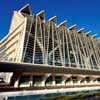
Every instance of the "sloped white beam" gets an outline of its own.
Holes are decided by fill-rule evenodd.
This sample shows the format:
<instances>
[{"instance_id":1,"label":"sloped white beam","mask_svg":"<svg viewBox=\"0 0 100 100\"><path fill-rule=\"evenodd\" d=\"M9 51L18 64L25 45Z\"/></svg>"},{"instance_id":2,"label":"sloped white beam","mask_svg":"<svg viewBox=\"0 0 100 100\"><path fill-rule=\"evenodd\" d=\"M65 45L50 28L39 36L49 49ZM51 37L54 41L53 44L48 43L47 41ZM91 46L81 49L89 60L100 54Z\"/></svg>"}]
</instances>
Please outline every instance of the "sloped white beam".
<instances>
[{"instance_id":1,"label":"sloped white beam","mask_svg":"<svg viewBox=\"0 0 100 100\"><path fill-rule=\"evenodd\" d=\"M75 30L77 25L76 24L72 25L72 26L67 29L69 30Z\"/></svg>"},{"instance_id":2,"label":"sloped white beam","mask_svg":"<svg viewBox=\"0 0 100 100\"><path fill-rule=\"evenodd\" d=\"M45 11L43 10L41 11L35 15L38 16L42 19L44 20L45 18Z\"/></svg>"},{"instance_id":3,"label":"sloped white beam","mask_svg":"<svg viewBox=\"0 0 100 100\"><path fill-rule=\"evenodd\" d=\"M55 15L53 18L52 16L49 20L49 22L53 22L56 23L57 21L57 17Z\"/></svg>"},{"instance_id":4,"label":"sloped white beam","mask_svg":"<svg viewBox=\"0 0 100 100\"><path fill-rule=\"evenodd\" d=\"M28 12L29 10L29 12L32 16L32 10L31 12L30 6L31 5L27 4L18 11L21 12L27 9Z\"/></svg>"},{"instance_id":5,"label":"sloped white beam","mask_svg":"<svg viewBox=\"0 0 100 100\"><path fill-rule=\"evenodd\" d=\"M91 38L96 39L97 35L98 34L95 34L91 36L93 37Z\"/></svg>"},{"instance_id":6,"label":"sloped white beam","mask_svg":"<svg viewBox=\"0 0 100 100\"><path fill-rule=\"evenodd\" d=\"M90 36L91 31L87 32L86 31L85 36Z\"/></svg>"},{"instance_id":7,"label":"sloped white beam","mask_svg":"<svg viewBox=\"0 0 100 100\"><path fill-rule=\"evenodd\" d=\"M56 27L66 26L67 22L66 20L62 22Z\"/></svg>"},{"instance_id":8,"label":"sloped white beam","mask_svg":"<svg viewBox=\"0 0 100 100\"><path fill-rule=\"evenodd\" d=\"M76 32L82 34L84 30L84 28L82 28Z\"/></svg>"}]
</instances>

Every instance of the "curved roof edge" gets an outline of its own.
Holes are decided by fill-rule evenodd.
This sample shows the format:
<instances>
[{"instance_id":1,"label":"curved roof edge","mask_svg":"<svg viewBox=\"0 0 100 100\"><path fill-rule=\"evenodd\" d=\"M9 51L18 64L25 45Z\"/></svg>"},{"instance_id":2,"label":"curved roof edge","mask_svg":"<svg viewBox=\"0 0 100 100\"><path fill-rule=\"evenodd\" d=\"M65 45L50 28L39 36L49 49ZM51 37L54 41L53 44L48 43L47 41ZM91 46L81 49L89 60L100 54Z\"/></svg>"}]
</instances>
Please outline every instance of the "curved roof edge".
<instances>
[{"instance_id":1,"label":"curved roof edge","mask_svg":"<svg viewBox=\"0 0 100 100\"><path fill-rule=\"evenodd\" d=\"M75 30L77 25L76 24L72 25L72 26L67 29L69 30L73 30L74 29Z\"/></svg>"},{"instance_id":2,"label":"curved roof edge","mask_svg":"<svg viewBox=\"0 0 100 100\"><path fill-rule=\"evenodd\" d=\"M50 18L49 21L50 22L54 22L55 24L57 20L57 16L54 16Z\"/></svg>"},{"instance_id":3,"label":"curved roof edge","mask_svg":"<svg viewBox=\"0 0 100 100\"><path fill-rule=\"evenodd\" d=\"M30 6L31 5L27 4L26 5L22 7L19 11L19 12L26 13L32 15L32 10L31 12Z\"/></svg>"},{"instance_id":4,"label":"curved roof edge","mask_svg":"<svg viewBox=\"0 0 100 100\"><path fill-rule=\"evenodd\" d=\"M56 27L65 26L66 26L67 22L66 20L62 22Z\"/></svg>"}]
</instances>

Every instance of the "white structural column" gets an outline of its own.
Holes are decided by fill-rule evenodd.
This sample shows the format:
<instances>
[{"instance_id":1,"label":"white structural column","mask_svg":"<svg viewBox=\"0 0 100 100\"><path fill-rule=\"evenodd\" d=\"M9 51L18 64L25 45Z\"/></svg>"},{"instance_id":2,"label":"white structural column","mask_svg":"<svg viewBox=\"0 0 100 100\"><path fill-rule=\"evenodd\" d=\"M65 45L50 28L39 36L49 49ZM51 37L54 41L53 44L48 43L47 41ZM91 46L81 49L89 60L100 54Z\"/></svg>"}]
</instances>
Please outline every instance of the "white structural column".
<instances>
[{"instance_id":1,"label":"white structural column","mask_svg":"<svg viewBox=\"0 0 100 100\"><path fill-rule=\"evenodd\" d=\"M94 65L93 60L93 58L92 60L91 58L93 65L94 70L96 66L97 68L97 62L94 49L93 45L90 43L93 41L90 41L92 40L88 41L90 48L90 52L92 57L93 55L96 65Z\"/></svg>"},{"instance_id":2,"label":"white structural column","mask_svg":"<svg viewBox=\"0 0 100 100\"><path fill-rule=\"evenodd\" d=\"M79 58L80 52L78 56L79 49L79 46L77 40L78 37L75 31L74 33L73 36L74 34L75 46L76 50L75 53L76 51L77 63L77 67L81 68L80 67L80 64L79 61L80 63ZM80 57L80 59L81 59L81 58Z\"/></svg>"},{"instance_id":3,"label":"white structural column","mask_svg":"<svg viewBox=\"0 0 100 100\"><path fill-rule=\"evenodd\" d=\"M16 80L14 84L14 87L18 87L19 86L19 82L21 75L19 75Z\"/></svg>"},{"instance_id":4,"label":"white structural column","mask_svg":"<svg viewBox=\"0 0 100 100\"><path fill-rule=\"evenodd\" d=\"M30 81L29 82L30 86L33 86L33 73L30 77Z\"/></svg>"},{"instance_id":5,"label":"white structural column","mask_svg":"<svg viewBox=\"0 0 100 100\"><path fill-rule=\"evenodd\" d=\"M64 61L64 67L65 65L65 25L63 28L63 49Z\"/></svg>"},{"instance_id":6,"label":"white structural column","mask_svg":"<svg viewBox=\"0 0 100 100\"><path fill-rule=\"evenodd\" d=\"M100 63L99 65L100 61L100 57L99 57L97 45L95 41L96 41L96 38L94 38L92 39L94 50L95 50L95 54L97 62L97 66L99 69L99 67Z\"/></svg>"},{"instance_id":7,"label":"white structural column","mask_svg":"<svg viewBox=\"0 0 100 100\"><path fill-rule=\"evenodd\" d=\"M38 45L39 45L42 52L42 54L43 64L47 64L47 60L46 59L47 55L46 55L45 42L45 38L46 34L45 29L45 23L46 25L45 20L45 13L43 9L42 11L41 11L35 15L39 16L38 17L39 21L38 20L39 25L40 35L41 36L37 38ZM38 34L38 33L37 32L37 34ZM46 36L46 38L47 38L47 37Z\"/></svg>"},{"instance_id":8,"label":"white structural column","mask_svg":"<svg viewBox=\"0 0 100 100\"><path fill-rule=\"evenodd\" d=\"M63 31L63 54L64 58L63 62L63 66L65 66L65 26L62 27Z\"/></svg>"},{"instance_id":9,"label":"white structural column","mask_svg":"<svg viewBox=\"0 0 100 100\"><path fill-rule=\"evenodd\" d=\"M80 68L83 68L84 63L83 62L83 56L81 50L81 45L79 40L79 36L78 35L80 34L75 33L77 34L77 39L76 37L77 41L77 42L79 53L80 58L79 58L81 62L79 62L80 64Z\"/></svg>"},{"instance_id":10,"label":"white structural column","mask_svg":"<svg viewBox=\"0 0 100 100\"><path fill-rule=\"evenodd\" d=\"M45 54L44 50L43 39L43 32L42 21L38 15L39 28L40 32L39 30L40 33L36 33L38 34L41 35L37 37L37 40L39 45L42 52L43 65L44 63L44 52Z\"/></svg>"},{"instance_id":11,"label":"white structural column","mask_svg":"<svg viewBox=\"0 0 100 100\"><path fill-rule=\"evenodd\" d=\"M62 66L65 66L65 36L66 32L65 34L66 26L66 22L65 21L61 23L58 25L59 30L58 34L59 36L59 40L57 41L60 41L60 48L61 56Z\"/></svg>"},{"instance_id":12,"label":"white structural column","mask_svg":"<svg viewBox=\"0 0 100 100\"><path fill-rule=\"evenodd\" d=\"M53 66L55 66L55 62L54 53L54 36L55 32L54 32L56 21L56 16L53 17L49 19L50 27L50 34L52 35L49 36L49 40L50 38L52 43L50 44L49 43L49 48L50 50L50 45L51 45L51 50L53 51L49 51L49 53L52 52L51 55L49 55L48 54L50 61L52 56L52 62ZM50 43L50 41L48 42Z\"/></svg>"},{"instance_id":13,"label":"white structural column","mask_svg":"<svg viewBox=\"0 0 100 100\"><path fill-rule=\"evenodd\" d=\"M60 35L59 33L60 39L61 45L60 45L62 57L62 66L65 66L65 58L64 54L65 56L64 49L65 49L64 46L64 29L62 25L60 28L60 33L59 31Z\"/></svg>"},{"instance_id":14,"label":"white structural column","mask_svg":"<svg viewBox=\"0 0 100 100\"><path fill-rule=\"evenodd\" d=\"M84 53L83 57L85 66L86 69L88 66L86 62L85 64L85 60L87 57L87 51L85 51L85 46L84 48L85 44L83 43L84 41L83 42L83 38L82 34L83 30L82 28L79 32L78 30L78 37L80 42L82 46L82 49ZM82 45L84 44L84 46Z\"/></svg>"},{"instance_id":15,"label":"white structural column","mask_svg":"<svg viewBox=\"0 0 100 100\"><path fill-rule=\"evenodd\" d=\"M53 77L52 85L55 86L56 84L55 80L55 76L53 74L52 78Z\"/></svg>"},{"instance_id":16,"label":"white structural column","mask_svg":"<svg viewBox=\"0 0 100 100\"><path fill-rule=\"evenodd\" d=\"M73 45L71 34L72 36L74 30L76 29L73 27L76 27L76 25L74 26L74 25L70 28L69 29L69 35L68 33L70 41L72 50L74 55L75 63L77 66L78 68L78 64L75 52ZM70 31L71 28L72 31Z\"/></svg>"},{"instance_id":17,"label":"white structural column","mask_svg":"<svg viewBox=\"0 0 100 100\"><path fill-rule=\"evenodd\" d=\"M52 41L53 53L53 64L55 67L55 63L54 50L54 31L55 23L51 22L52 34L51 32L52 36Z\"/></svg>"},{"instance_id":18,"label":"white structural column","mask_svg":"<svg viewBox=\"0 0 100 100\"><path fill-rule=\"evenodd\" d=\"M65 32L66 34L65 35L67 48L68 56L69 67L71 67L70 63L71 65L70 56L69 51L70 53L69 49L69 45L67 44L69 44L68 37L68 32L66 28Z\"/></svg>"},{"instance_id":19,"label":"white structural column","mask_svg":"<svg viewBox=\"0 0 100 100\"><path fill-rule=\"evenodd\" d=\"M33 56L33 62L32 62L34 65L35 57L35 53L36 49L35 51L36 45L37 33L37 25L38 21L37 20L38 20L36 15L35 22L36 20L35 24L35 38L34 43Z\"/></svg>"},{"instance_id":20,"label":"white structural column","mask_svg":"<svg viewBox=\"0 0 100 100\"><path fill-rule=\"evenodd\" d=\"M47 57L46 47L46 43L47 41L45 40L49 38L45 36L47 35L45 34L49 34L48 33L46 30L46 24L45 26L46 22L45 24L45 18L42 22L43 26L43 38L44 38L43 42L44 50L43 48L44 54L44 64L47 64L47 59L46 55Z\"/></svg>"},{"instance_id":21,"label":"white structural column","mask_svg":"<svg viewBox=\"0 0 100 100\"><path fill-rule=\"evenodd\" d=\"M82 35L80 40L82 45L84 43L84 48L83 46L84 50L85 54L84 52L85 55L84 58L84 62L87 69L91 68L90 67L89 56L89 52L87 47L87 43L85 37L83 36ZM84 42L82 42L81 40L82 38Z\"/></svg>"},{"instance_id":22,"label":"white structural column","mask_svg":"<svg viewBox=\"0 0 100 100\"><path fill-rule=\"evenodd\" d=\"M83 39L84 39L86 48L87 54L88 56L86 60L88 61L86 61L89 65L88 69L89 68L90 70L93 65L93 62L92 62L90 56L91 58L89 46L87 41L88 41L86 37L86 34ZM90 64L92 63L92 65ZM90 61L91 61L91 62L90 63Z\"/></svg>"},{"instance_id":23,"label":"white structural column","mask_svg":"<svg viewBox=\"0 0 100 100\"><path fill-rule=\"evenodd\" d=\"M60 37L61 33L61 27L59 27L58 32L58 37L57 35L59 47L61 60L62 65L64 65L63 57L62 44L63 44L61 40L63 38Z\"/></svg>"},{"instance_id":24,"label":"white structural column","mask_svg":"<svg viewBox=\"0 0 100 100\"><path fill-rule=\"evenodd\" d=\"M62 76L62 85L65 86L67 84L65 83L67 78L66 76Z\"/></svg>"},{"instance_id":25,"label":"white structural column","mask_svg":"<svg viewBox=\"0 0 100 100\"><path fill-rule=\"evenodd\" d=\"M91 57L91 62L92 62L92 68L95 69L96 66L97 66L97 62L95 57L95 52L94 52L94 49L91 43L92 41L91 41L91 37L90 37L90 40L88 40L88 44L90 48L89 48L90 49L90 57ZM93 60L95 60L95 65ZM94 57L92 58L92 57ZM94 58L94 59L93 58Z\"/></svg>"},{"instance_id":26,"label":"white structural column","mask_svg":"<svg viewBox=\"0 0 100 100\"><path fill-rule=\"evenodd\" d=\"M47 34L48 32L47 43L47 48L46 52L47 52L46 60L47 64L49 64L49 60L48 62L49 58L48 60L49 56L49 51L48 53L49 48L49 44L50 32L50 20L49 23L47 25L48 28L46 29L48 29Z\"/></svg>"},{"instance_id":27,"label":"white structural column","mask_svg":"<svg viewBox=\"0 0 100 100\"><path fill-rule=\"evenodd\" d=\"M74 85L72 78L71 78L69 86L70 85Z\"/></svg>"},{"instance_id":28,"label":"white structural column","mask_svg":"<svg viewBox=\"0 0 100 100\"><path fill-rule=\"evenodd\" d=\"M30 26L29 27L29 30L27 31L26 29L26 34L28 32L28 36L26 42L24 51L23 55L23 59L22 60L23 62L26 54L26 51L28 47L28 44L31 32L32 26L34 20L34 16L30 17L28 17L27 22L27 26L26 27Z\"/></svg>"},{"instance_id":29,"label":"white structural column","mask_svg":"<svg viewBox=\"0 0 100 100\"><path fill-rule=\"evenodd\" d=\"M100 67L100 51L98 45L96 38L94 41L95 45L95 49L97 50L96 53L97 51L98 60L98 64ZM98 68L100 69L99 66Z\"/></svg>"},{"instance_id":30,"label":"white structural column","mask_svg":"<svg viewBox=\"0 0 100 100\"><path fill-rule=\"evenodd\" d=\"M97 69L100 69L98 68L99 66L99 61L98 52L96 47L96 43L95 45L94 40L92 40L93 47L94 49L94 53L96 54L94 54L97 66Z\"/></svg>"},{"instance_id":31,"label":"white structural column","mask_svg":"<svg viewBox=\"0 0 100 100\"><path fill-rule=\"evenodd\" d=\"M45 86L45 83L47 79L51 74L45 74L42 79L41 86Z\"/></svg>"}]
</instances>

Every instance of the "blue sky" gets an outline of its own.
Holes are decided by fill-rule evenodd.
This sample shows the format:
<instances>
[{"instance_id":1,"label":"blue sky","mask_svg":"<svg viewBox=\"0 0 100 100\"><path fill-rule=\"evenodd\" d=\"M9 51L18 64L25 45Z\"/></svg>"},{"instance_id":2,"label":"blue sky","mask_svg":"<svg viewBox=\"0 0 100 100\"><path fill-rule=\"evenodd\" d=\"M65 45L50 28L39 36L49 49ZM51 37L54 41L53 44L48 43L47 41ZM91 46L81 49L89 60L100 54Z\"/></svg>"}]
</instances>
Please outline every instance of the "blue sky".
<instances>
[{"instance_id":1,"label":"blue sky","mask_svg":"<svg viewBox=\"0 0 100 100\"><path fill-rule=\"evenodd\" d=\"M11 21L12 15L14 10L17 10L24 6L25 4L29 3L31 7L33 13L37 13L41 10L45 10L46 21L47 20L53 16L57 16L57 24L58 24L64 20L67 20L68 22L67 27L69 27L74 24L77 24L77 30L81 28L85 28L85 31L83 32L92 31L91 34L92 35L96 33L98 34L98 37L100 37L100 0L0 0L0 39L1 39L8 33Z\"/></svg>"}]
</instances>

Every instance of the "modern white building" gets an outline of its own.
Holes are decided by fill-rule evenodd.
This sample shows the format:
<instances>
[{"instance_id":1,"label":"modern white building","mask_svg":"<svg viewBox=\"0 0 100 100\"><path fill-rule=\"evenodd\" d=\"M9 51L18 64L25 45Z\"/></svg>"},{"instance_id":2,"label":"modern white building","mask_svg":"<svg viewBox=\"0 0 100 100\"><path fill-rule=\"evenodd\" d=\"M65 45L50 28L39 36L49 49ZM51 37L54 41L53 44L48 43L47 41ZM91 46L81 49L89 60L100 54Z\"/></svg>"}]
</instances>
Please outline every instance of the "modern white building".
<instances>
[{"instance_id":1,"label":"modern white building","mask_svg":"<svg viewBox=\"0 0 100 100\"><path fill-rule=\"evenodd\" d=\"M92 36L90 36L90 32L85 33L84 35L84 30L83 28L77 31L76 30L76 25L74 25L68 28L66 27L67 22L65 21L61 22L58 26L56 23L57 21L57 17L55 16L51 18L47 21L45 19L45 13L44 11L40 11L40 12L36 14L32 14L31 10L29 5L25 5L24 7L17 11L14 11L13 15L9 32L7 36L3 38L0 42L0 68L1 75L0 75L3 80L11 86L19 88L20 87L26 87L35 89L56 88L61 88L61 87L65 88L69 87L94 86L100 85L100 40L96 39L96 35ZM11 73L6 73L9 72Z\"/></svg>"}]
</instances>

